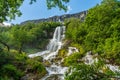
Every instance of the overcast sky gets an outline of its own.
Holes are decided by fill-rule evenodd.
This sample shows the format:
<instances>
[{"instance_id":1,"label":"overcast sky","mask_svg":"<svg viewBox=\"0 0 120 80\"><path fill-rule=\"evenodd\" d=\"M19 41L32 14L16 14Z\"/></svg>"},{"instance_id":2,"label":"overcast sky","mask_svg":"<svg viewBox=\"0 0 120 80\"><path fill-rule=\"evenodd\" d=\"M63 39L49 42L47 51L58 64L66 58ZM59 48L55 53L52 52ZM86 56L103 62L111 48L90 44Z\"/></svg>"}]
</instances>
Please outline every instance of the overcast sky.
<instances>
[{"instance_id":1,"label":"overcast sky","mask_svg":"<svg viewBox=\"0 0 120 80\"><path fill-rule=\"evenodd\" d=\"M17 17L16 19L11 21L10 23L18 24L24 21L28 20L32 20L37 19L46 18L57 15L70 14L77 13L82 11L87 10L95 6L95 5L100 3L102 1L100 0L69 0L71 1L67 4L65 5L68 5L69 10L66 12L62 11L64 10L61 11L57 8L53 8L50 10L47 9L46 4L46 0L37 0L37 2L31 5L29 5L29 1L31 0L25 0L23 4L20 8L21 12L22 12L22 16L21 17Z\"/></svg>"}]
</instances>

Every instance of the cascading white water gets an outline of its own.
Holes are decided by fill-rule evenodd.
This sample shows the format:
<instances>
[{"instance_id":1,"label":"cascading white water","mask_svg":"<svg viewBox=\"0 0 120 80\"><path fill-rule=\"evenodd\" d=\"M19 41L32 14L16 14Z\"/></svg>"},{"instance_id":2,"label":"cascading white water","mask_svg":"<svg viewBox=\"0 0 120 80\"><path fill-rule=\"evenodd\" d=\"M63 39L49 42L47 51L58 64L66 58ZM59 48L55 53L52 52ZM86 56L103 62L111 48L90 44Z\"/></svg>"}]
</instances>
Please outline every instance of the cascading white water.
<instances>
[{"instance_id":1,"label":"cascading white water","mask_svg":"<svg viewBox=\"0 0 120 80\"><path fill-rule=\"evenodd\" d=\"M44 56L48 57L45 55L50 55L48 56L52 55L57 54L58 50L60 49L62 45L62 41L65 35L64 36L65 30L65 26L60 27L60 26L56 28L52 39L51 38L50 42L47 46L47 50L33 54L28 55L30 58L38 56ZM48 53L52 52L51 53L51 54Z\"/></svg>"},{"instance_id":2,"label":"cascading white water","mask_svg":"<svg viewBox=\"0 0 120 80\"><path fill-rule=\"evenodd\" d=\"M61 45L61 41L62 35L61 36L62 28L63 27L57 27L55 30L53 37L53 39L52 39L47 47L47 50L54 52L58 49L59 45Z\"/></svg>"},{"instance_id":3,"label":"cascading white water","mask_svg":"<svg viewBox=\"0 0 120 80\"><path fill-rule=\"evenodd\" d=\"M64 80L64 74L67 69L67 67L62 67L59 62L59 64L56 64L53 62L50 61L55 58L58 53L59 49L61 49L62 45L63 45L62 40L64 39L65 35L64 36L65 30L65 26L60 27L60 26L56 28L52 39L51 38L50 42L47 47L47 50L33 54L27 55L31 58L38 56L42 56L44 58L42 59L46 61L47 60L51 63L50 67L46 67L47 72L48 70L48 75L47 75L42 79L40 80L47 80L47 78L51 77L49 76L57 75L59 78L59 80ZM51 80L55 80L53 79L48 79Z\"/></svg>"}]
</instances>

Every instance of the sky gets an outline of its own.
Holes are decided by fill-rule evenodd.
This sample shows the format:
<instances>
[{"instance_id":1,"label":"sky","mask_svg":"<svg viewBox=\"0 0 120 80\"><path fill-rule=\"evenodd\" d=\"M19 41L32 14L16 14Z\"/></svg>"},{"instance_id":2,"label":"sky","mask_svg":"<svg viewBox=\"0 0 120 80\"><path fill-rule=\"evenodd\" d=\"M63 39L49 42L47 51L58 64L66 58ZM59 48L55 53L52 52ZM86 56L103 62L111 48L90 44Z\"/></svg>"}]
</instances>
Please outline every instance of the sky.
<instances>
[{"instance_id":1,"label":"sky","mask_svg":"<svg viewBox=\"0 0 120 80\"><path fill-rule=\"evenodd\" d=\"M21 7L20 6L21 13L22 11L22 16L18 17L16 17L16 19L11 21L11 22L8 23L19 24L22 22L29 20L33 20L37 19L46 18L58 15L58 16L61 15L66 14L70 14L77 13L82 11L87 10L93 7L101 2L101 0L70 0L70 2L66 4L68 7L68 11L66 12L62 11L64 10L59 10L59 8L53 8L49 10L47 9L46 0L37 0L37 2L32 4L32 5L29 4L30 0L25 0Z\"/></svg>"}]
</instances>

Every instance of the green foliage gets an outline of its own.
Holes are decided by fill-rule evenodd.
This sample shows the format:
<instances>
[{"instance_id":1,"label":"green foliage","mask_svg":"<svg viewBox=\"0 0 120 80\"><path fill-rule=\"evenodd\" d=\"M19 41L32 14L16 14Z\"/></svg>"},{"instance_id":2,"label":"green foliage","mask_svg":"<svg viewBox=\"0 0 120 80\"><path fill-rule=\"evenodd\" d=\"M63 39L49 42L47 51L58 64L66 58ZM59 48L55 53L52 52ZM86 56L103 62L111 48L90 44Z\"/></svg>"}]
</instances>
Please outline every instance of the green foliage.
<instances>
[{"instance_id":1,"label":"green foliage","mask_svg":"<svg viewBox=\"0 0 120 80\"><path fill-rule=\"evenodd\" d=\"M98 55L102 57L102 59L106 60L107 58L108 62L107 63L113 64L120 65L120 57L119 59L120 53L120 32L119 34L120 28L120 14L119 16L120 10L120 1L118 0L103 0L102 4L97 5L89 10L84 22L83 22L78 19L74 19L74 18L65 21L66 29L66 37L69 42L70 39L71 43L70 46L73 46L79 49L80 53L75 53L67 57L66 56L67 52L66 49L62 49L59 53L58 57L66 57L64 60L64 65L67 66L71 66L71 70L66 74L66 80L109 80L112 78L116 78L116 73L114 73L106 67L105 68L104 63L98 62L100 63L96 63L93 65L85 65L81 60L81 59L84 55L84 53L90 50L94 53L98 53ZM7 28L0 28L0 33L1 31L0 38L0 80L7 80L12 78L15 79L20 79L20 78L25 72L26 71L29 73L35 74L39 74L40 77L44 76L47 73L43 64L42 63L42 58L38 57L34 59L28 59L26 54L22 52L27 50L24 49L40 48L38 49L40 49L44 47L52 36L54 30L57 26L61 25L60 23L48 22L41 22L43 23L36 24L32 23L28 23L23 25L17 25ZM63 4L60 0L54 1L56 0L52 0L51 2L48 1L49 4L48 7L56 7L56 5L62 7L60 8L64 8L60 5ZM1 22L6 19L4 17L0 17ZM64 2L68 2L70 0L61 0ZM11 49L15 49L16 50L11 50ZM6 50L8 47L8 51ZM36 0L31 0L34 1ZM2 9L1 12L2 14Z\"/></svg>"},{"instance_id":2,"label":"green foliage","mask_svg":"<svg viewBox=\"0 0 120 80\"><path fill-rule=\"evenodd\" d=\"M13 65L9 64L7 64L3 66L0 71L1 72L0 76L5 77L3 76L8 76L10 78L17 79L18 80L22 75L23 77L23 73L19 70Z\"/></svg>"},{"instance_id":3,"label":"green foliage","mask_svg":"<svg viewBox=\"0 0 120 80\"><path fill-rule=\"evenodd\" d=\"M21 70L20 69L20 64L19 67L18 65L17 67L18 63L23 62L21 63L26 62L21 59L21 61L19 60L20 61L16 61L19 59L17 59L15 54L13 55L14 54L7 51L1 51L0 54L0 60L1 58L0 63L0 79L3 80L7 80L11 78L12 80L12 78L15 79L19 79L22 75L23 77L24 72ZM25 66L23 65L21 65L21 66Z\"/></svg>"},{"instance_id":4,"label":"green foliage","mask_svg":"<svg viewBox=\"0 0 120 80\"><path fill-rule=\"evenodd\" d=\"M30 42L32 39L31 38L32 36L26 31L22 29L15 29L13 28L12 32L11 30L12 34L12 41L14 41L14 45L17 47L18 47L19 52L21 53L23 45L26 43Z\"/></svg>"},{"instance_id":5,"label":"green foliage","mask_svg":"<svg viewBox=\"0 0 120 80\"><path fill-rule=\"evenodd\" d=\"M13 0L0 0L0 22L4 22L3 21L8 19L8 17L11 19L15 19L16 14L17 15L20 16L21 14L20 10L19 9L19 8L22 4L24 0L15 0L17 1Z\"/></svg>"},{"instance_id":6,"label":"green foliage","mask_svg":"<svg viewBox=\"0 0 120 80\"><path fill-rule=\"evenodd\" d=\"M37 57L33 59L29 59L25 53L19 54L19 52L15 50L10 50L10 52L6 51L1 51L0 54L0 60L1 58L0 63L0 80L7 80L11 79L18 80L22 78L20 77L23 77L26 73L27 71L27 73L38 74L40 78L46 74L47 73L45 67L42 63L42 59L41 57ZM29 68L31 71L31 72L28 70Z\"/></svg>"},{"instance_id":7,"label":"green foliage","mask_svg":"<svg viewBox=\"0 0 120 80\"><path fill-rule=\"evenodd\" d=\"M41 77L43 77L47 72L44 65L43 65L41 61L42 61L42 58L40 57L35 57L37 58L29 59L27 61L28 66L27 64L28 69L30 69L32 71L29 73L33 73L36 74L36 73Z\"/></svg>"},{"instance_id":8,"label":"green foliage","mask_svg":"<svg viewBox=\"0 0 120 80\"><path fill-rule=\"evenodd\" d=\"M0 76L0 80L9 80L10 78L6 76L2 77L3 76Z\"/></svg>"},{"instance_id":9,"label":"green foliage","mask_svg":"<svg viewBox=\"0 0 120 80\"><path fill-rule=\"evenodd\" d=\"M0 37L0 45L2 45L3 49L6 48L7 48L8 52L9 51L9 47L10 49L8 42L9 39L10 41L9 35L6 31L6 34L5 32L1 32Z\"/></svg>"},{"instance_id":10,"label":"green foliage","mask_svg":"<svg viewBox=\"0 0 120 80\"><path fill-rule=\"evenodd\" d=\"M118 0L103 0L103 2L101 4L97 5L89 10L84 22L80 22L79 20L75 19L71 20L73 19L68 20L65 22L67 27L66 34L67 39L72 40L73 45L74 44L78 44L84 49L82 50L86 52L88 51L92 51L93 53L97 53L101 55L104 58L108 59L114 64L120 64L119 61L120 61L118 57L116 56L120 56L119 54L120 52L118 48L119 48L120 38L120 32L119 34L120 28L120 17L118 13L120 13L120 1Z\"/></svg>"},{"instance_id":11,"label":"green foliage","mask_svg":"<svg viewBox=\"0 0 120 80\"><path fill-rule=\"evenodd\" d=\"M70 68L69 67L69 72L66 73L66 75L65 80L111 80L113 77L113 79L117 79L116 74L118 77L117 73L112 72L109 68L105 67L104 63L102 62L103 63L100 62L98 63L97 63L93 65L87 65L83 63L79 64L77 64L73 66Z\"/></svg>"},{"instance_id":12,"label":"green foliage","mask_svg":"<svg viewBox=\"0 0 120 80\"><path fill-rule=\"evenodd\" d=\"M82 43L85 37L85 36L87 33L86 29L84 28L84 24L78 19L72 18L67 20L66 19L65 24L67 28L66 33L66 38L71 40L76 43Z\"/></svg>"},{"instance_id":13,"label":"green foliage","mask_svg":"<svg viewBox=\"0 0 120 80\"><path fill-rule=\"evenodd\" d=\"M76 53L72 54L64 59L64 64L65 66L69 66L74 65L80 62L80 61L83 56L84 55L79 53Z\"/></svg>"},{"instance_id":14,"label":"green foliage","mask_svg":"<svg viewBox=\"0 0 120 80\"><path fill-rule=\"evenodd\" d=\"M120 46L119 47L120 43L119 40L117 43L116 39L114 42L113 38L108 38L110 39L106 39L105 44L103 48L103 50L107 53L101 55L103 56L107 59L110 60L110 63L114 63L115 61L116 64L120 64L120 62L118 61L120 61L119 57L120 49L119 50Z\"/></svg>"},{"instance_id":15,"label":"green foliage","mask_svg":"<svg viewBox=\"0 0 120 80\"><path fill-rule=\"evenodd\" d=\"M60 10L63 9L64 10L67 11L67 6L66 7L64 3L68 3L69 2L69 0L46 0L47 1L47 7L48 7L48 9L51 9L52 7L57 7L58 6ZM65 2L63 3L63 2Z\"/></svg>"},{"instance_id":16,"label":"green foliage","mask_svg":"<svg viewBox=\"0 0 120 80\"><path fill-rule=\"evenodd\" d=\"M14 60L14 56L5 51L0 51L0 68L4 65L10 63L8 64L12 63L12 60Z\"/></svg>"},{"instance_id":17,"label":"green foliage","mask_svg":"<svg viewBox=\"0 0 120 80\"><path fill-rule=\"evenodd\" d=\"M70 46L76 47L80 53L80 54L84 55L86 51L85 51L84 47L79 44L73 42L73 44L72 42Z\"/></svg>"},{"instance_id":18,"label":"green foliage","mask_svg":"<svg viewBox=\"0 0 120 80\"><path fill-rule=\"evenodd\" d=\"M65 58L67 55L68 51L65 49L60 49L58 53L58 57Z\"/></svg>"},{"instance_id":19,"label":"green foliage","mask_svg":"<svg viewBox=\"0 0 120 80\"><path fill-rule=\"evenodd\" d=\"M70 66L70 68L68 72L66 74L65 80L105 80L118 79L117 75L118 76L120 76L120 73L116 72L112 72L109 68L105 66L107 61L108 64L111 64L120 65L120 32L119 34L120 28L120 17L118 13L120 13L120 1L118 0L103 0L101 4L97 5L89 10L84 22L80 22L77 20L67 20L66 23L67 28L66 32L66 36L68 40L72 40L72 43L69 45L77 47L79 49L80 53L76 53L71 55L66 58L65 57L64 63L65 65ZM91 51L94 53L98 53L99 57L103 57L102 58L101 60L105 60L104 62L102 61L100 61L91 65L87 65L83 63L79 62L82 56L86 51Z\"/></svg>"},{"instance_id":20,"label":"green foliage","mask_svg":"<svg viewBox=\"0 0 120 80\"><path fill-rule=\"evenodd\" d=\"M54 30L57 26L61 25L60 23L50 22L43 22L41 23L36 24L32 23L28 23L23 25L15 25L11 27L5 27L7 28L1 27L0 30L1 34L0 35L0 68L0 80L7 80L11 79L18 80L26 74L26 73L35 74L40 78L44 76L47 72L44 65L42 63L42 58L29 59L24 51L26 51L26 47L28 49L37 48L41 49L45 49L46 44L47 44L49 39L52 38L52 34ZM20 53L22 54L19 54Z\"/></svg>"},{"instance_id":21,"label":"green foliage","mask_svg":"<svg viewBox=\"0 0 120 80\"><path fill-rule=\"evenodd\" d=\"M0 49L5 49L9 51L10 48L14 49L19 50L19 53L23 53L21 52L25 51L29 53L32 53L28 51L30 51L30 49L31 49L35 50L36 48L36 51L45 49L45 48L47 44L49 39L52 38L53 32L56 27L60 25L62 25L58 22L43 22L36 24L32 23L28 23L23 25L16 25L9 27L0 27L0 33L1 31L0 38L0 47L1 45ZM33 52L35 52L34 50Z\"/></svg>"},{"instance_id":22,"label":"green foliage","mask_svg":"<svg viewBox=\"0 0 120 80\"><path fill-rule=\"evenodd\" d=\"M27 53L31 53L35 52L39 50L40 52L40 50L44 50L50 38L52 38L53 32L56 27L60 25L62 25L58 22L42 22L37 24L33 23L29 23L22 25L14 25L10 27L0 27L0 33L1 31L0 38L0 50L7 50L9 51L10 49L14 49L19 51L19 53L23 53L21 52L26 51ZM31 51L32 49L32 52Z\"/></svg>"}]
</instances>

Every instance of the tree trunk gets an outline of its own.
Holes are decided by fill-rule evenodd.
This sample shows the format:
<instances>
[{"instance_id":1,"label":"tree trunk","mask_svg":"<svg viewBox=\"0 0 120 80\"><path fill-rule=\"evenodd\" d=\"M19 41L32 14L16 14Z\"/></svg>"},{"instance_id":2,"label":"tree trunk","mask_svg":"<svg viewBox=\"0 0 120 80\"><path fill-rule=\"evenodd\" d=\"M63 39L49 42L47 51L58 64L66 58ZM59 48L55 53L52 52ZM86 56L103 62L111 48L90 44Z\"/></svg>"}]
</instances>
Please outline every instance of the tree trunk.
<instances>
[{"instance_id":1,"label":"tree trunk","mask_svg":"<svg viewBox=\"0 0 120 80\"><path fill-rule=\"evenodd\" d=\"M4 49L0 48L0 52Z\"/></svg>"},{"instance_id":2,"label":"tree trunk","mask_svg":"<svg viewBox=\"0 0 120 80\"><path fill-rule=\"evenodd\" d=\"M10 49L10 47L4 42L0 41L0 43L7 47L8 52Z\"/></svg>"},{"instance_id":3,"label":"tree trunk","mask_svg":"<svg viewBox=\"0 0 120 80\"><path fill-rule=\"evenodd\" d=\"M18 51L19 51L20 55L22 52L23 42L22 44L21 42L21 44Z\"/></svg>"}]
</instances>

